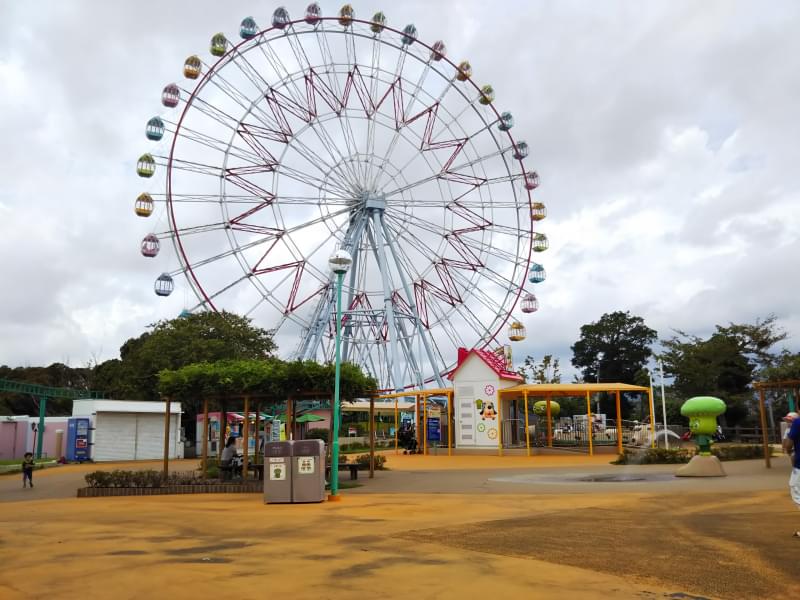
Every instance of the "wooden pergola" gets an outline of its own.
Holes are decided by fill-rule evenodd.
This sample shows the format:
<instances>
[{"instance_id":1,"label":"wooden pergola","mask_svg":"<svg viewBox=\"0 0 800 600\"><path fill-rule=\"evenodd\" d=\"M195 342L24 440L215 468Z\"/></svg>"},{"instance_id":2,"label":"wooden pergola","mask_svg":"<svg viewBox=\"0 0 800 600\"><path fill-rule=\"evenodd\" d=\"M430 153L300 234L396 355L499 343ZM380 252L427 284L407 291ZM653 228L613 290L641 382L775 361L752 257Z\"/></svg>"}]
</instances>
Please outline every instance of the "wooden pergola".
<instances>
[{"instance_id":1,"label":"wooden pergola","mask_svg":"<svg viewBox=\"0 0 800 600\"><path fill-rule=\"evenodd\" d=\"M626 392L643 393L647 395L650 415L651 440L655 440L655 431L653 409L653 404L649 388L621 383L578 383L576 384L522 384L497 390L498 406L498 418L502 419L502 401L516 400L523 399L524 403L526 442L527 455L531 456L530 435L528 424L528 400L532 397L543 398L546 402L547 440L548 447L552 447L553 441L551 414L551 399L557 397L586 397L589 456L594 455L593 445L591 399L591 394L603 392L613 392L615 396L616 411L617 447L618 452L622 454L621 393ZM503 455L502 423L498 422L498 454Z\"/></svg>"},{"instance_id":2,"label":"wooden pergola","mask_svg":"<svg viewBox=\"0 0 800 600\"><path fill-rule=\"evenodd\" d=\"M767 468L771 468L771 450L768 437L765 404L765 395L767 390L788 390L793 393L794 398L798 398L798 391L800 391L800 379L785 380L762 382L753 382L753 388L759 392L759 402L760 418L762 433L762 441L764 454L765 464ZM790 410L796 408L790 405Z\"/></svg>"},{"instance_id":3,"label":"wooden pergola","mask_svg":"<svg viewBox=\"0 0 800 600\"><path fill-rule=\"evenodd\" d=\"M243 424L242 433L243 455L242 476L243 480L247 479L249 462L250 404L251 399L256 400L255 409L255 435L258 435L260 423L260 403L265 400L274 404L279 404L283 402L265 394L234 394L224 396L225 401L243 400ZM294 402L298 397L307 398L323 398L328 397L330 402L330 392L312 392L301 392L288 396L286 400L286 427L287 437L291 438L293 430L294 414ZM209 405L209 399L219 400L224 397L205 395L203 399L203 442L201 464L203 478L205 479L208 465ZM169 431L171 398L165 395L165 428L163 466L163 477L167 479L169 466ZM220 442L224 445L225 441L224 436L227 423L220 422ZM259 452L259 444L255 443L254 458L257 463Z\"/></svg>"}]
</instances>

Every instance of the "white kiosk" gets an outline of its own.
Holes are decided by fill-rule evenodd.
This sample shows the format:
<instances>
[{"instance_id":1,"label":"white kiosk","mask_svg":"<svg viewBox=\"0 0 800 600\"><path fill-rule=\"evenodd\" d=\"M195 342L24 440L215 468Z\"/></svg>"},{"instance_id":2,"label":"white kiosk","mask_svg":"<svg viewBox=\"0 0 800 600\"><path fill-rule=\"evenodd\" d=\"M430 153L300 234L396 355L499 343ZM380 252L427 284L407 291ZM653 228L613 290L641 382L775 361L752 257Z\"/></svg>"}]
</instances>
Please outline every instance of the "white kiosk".
<instances>
[{"instance_id":1,"label":"white kiosk","mask_svg":"<svg viewBox=\"0 0 800 600\"><path fill-rule=\"evenodd\" d=\"M457 365L448 377L453 381L455 414L455 447L498 448L501 423L497 412L503 409L503 420L509 419L509 406L500 407L497 398L497 390L524 382L523 376L508 369L506 357L491 351L459 348Z\"/></svg>"}]
</instances>

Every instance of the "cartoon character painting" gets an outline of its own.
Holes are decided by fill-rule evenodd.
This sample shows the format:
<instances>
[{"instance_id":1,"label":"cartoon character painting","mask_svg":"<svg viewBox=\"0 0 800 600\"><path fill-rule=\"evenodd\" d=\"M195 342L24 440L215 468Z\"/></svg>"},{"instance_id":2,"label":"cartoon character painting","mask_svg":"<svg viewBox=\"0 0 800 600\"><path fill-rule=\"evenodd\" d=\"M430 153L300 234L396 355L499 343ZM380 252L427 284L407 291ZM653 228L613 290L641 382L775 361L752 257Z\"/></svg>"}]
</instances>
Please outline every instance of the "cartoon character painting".
<instances>
[{"instance_id":1,"label":"cartoon character painting","mask_svg":"<svg viewBox=\"0 0 800 600\"><path fill-rule=\"evenodd\" d=\"M484 401L481 408L479 413L483 420L495 420L497 416L497 413L494 406L494 403L489 401Z\"/></svg>"}]
</instances>

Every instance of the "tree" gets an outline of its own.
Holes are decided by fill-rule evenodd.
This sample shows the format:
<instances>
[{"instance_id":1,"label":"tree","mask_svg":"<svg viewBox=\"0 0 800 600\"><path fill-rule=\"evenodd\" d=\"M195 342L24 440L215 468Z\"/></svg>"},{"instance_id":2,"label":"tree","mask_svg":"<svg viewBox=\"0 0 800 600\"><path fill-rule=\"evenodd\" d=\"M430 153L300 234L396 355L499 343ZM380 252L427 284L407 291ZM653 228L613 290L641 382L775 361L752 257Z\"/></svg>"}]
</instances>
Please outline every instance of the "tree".
<instances>
[{"instance_id":1,"label":"tree","mask_svg":"<svg viewBox=\"0 0 800 600\"><path fill-rule=\"evenodd\" d=\"M740 424L750 417L755 418L756 413L750 384L754 379L762 377L779 379L781 375L789 375L793 368L793 355L786 351L780 354L770 352L771 347L786 338L786 334L776 326L776 316L772 315L763 320L757 319L755 324L737 324L731 323L727 326L716 325L714 333L706 339L679 331L671 339L661 341L666 351L661 355L666 376L673 377L672 388L677 396L684 400L693 396L706 395L716 396L724 400L728 408L722 419L728 425Z\"/></svg>"},{"instance_id":2,"label":"tree","mask_svg":"<svg viewBox=\"0 0 800 600\"><path fill-rule=\"evenodd\" d=\"M657 332L646 326L643 319L628 312L617 311L602 315L598 321L581 327L579 340L571 347L573 353L572 364L581 370L585 382L603 381L608 382L635 383L636 375L645 365L652 352L650 346L657 340Z\"/></svg>"},{"instance_id":3,"label":"tree","mask_svg":"<svg viewBox=\"0 0 800 600\"><path fill-rule=\"evenodd\" d=\"M530 355L526 356L523 365L518 372L525 378L526 382L533 383L561 383L561 377L558 358L553 358L553 354L545 354L540 363L537 363L534 357Z\"/></svg>"},{"instance_id":4,"label":"tree","mask_svg":"<svg viewBox=\"0 0 800 600\"><path fill-rule=\"evenodd\" d=\"M684 400L694 396L710 395L718 397L725 401L728 408L723 418L728 425L739 423L747 417L750 396L749 385L756 365L744 355L736 339L722 333L715 333L705 341L693 335L686 338L675 337L661 341L666 351L661 355L666 376L673 377L672 389L678 397Z\"/></svg>"},{"instance_id":5,"label":"tree","mask_svg":"<svg viewBox=\"0 0 800 600\"><path fill-rule=\"evenodd\" d=\"M205 312L156 323L151 326L151 330L136 338L129 339L120 349L121 360L106 361L95 368L93 388L102 389L115 398L158 400L158 372L165 369L176 369L189 364L230 359L267 359L276 348L271 335L265 330L252 325L249 319L227 312Z\"/></svg>"}]
</instances>

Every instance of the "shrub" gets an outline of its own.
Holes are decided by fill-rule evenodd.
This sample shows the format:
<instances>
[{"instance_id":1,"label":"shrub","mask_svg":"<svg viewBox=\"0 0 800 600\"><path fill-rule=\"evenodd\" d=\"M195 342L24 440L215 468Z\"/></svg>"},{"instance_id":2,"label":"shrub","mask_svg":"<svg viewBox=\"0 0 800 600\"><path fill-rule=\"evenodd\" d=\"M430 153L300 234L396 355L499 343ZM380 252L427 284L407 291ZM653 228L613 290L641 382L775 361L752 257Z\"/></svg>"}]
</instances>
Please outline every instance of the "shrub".
<instances>
[{"instance_id":1,"label":"shrub","mask_svg":"<svg viewBox=\"0 0 800 600\"><path fill-rule=\"evenodd\" d=\"M625 465L626 464L678 464L687 463L693 454L688 450L683 448L670 449L658 448L650 448L643 450L632 450L625 448L615 461L611 464Z\"/></svg>"},{"instance_id":2,"label":"shrub","mask_svg":"<svg viewBox=\"0 0 800 600\"><path fill-rule=\"evenodd\" d=\"M711 452L722 461L742 460L763 458L764 454L763 447L759 445L725 445L723 446L712 446Z\"/></svg>"},{"instance_id":3,"label":"shrub","mask_svg":"<svg viewBox=\"0 0 800 600\"><path fill-rule=\"evenodd\" d=\"M364 454L356 457L354 461L357 464L361 467L369 468L370 460L370 454ZM375 455L374 460L374 468L377 470L385 470L386 457L382 455Z\"/></svg>"},{"instance_id":4,"label":"shrub","mask_svg":"<svg viewBox=\"0 0 800 600\"><path fill-rule=\"evenodd\" d=\"M110 487L110 483L111 479L110 473L105 471L96 471L85 474L85 481L89 487Z\"/></svg>"},{"instance_id":5,"label":"shrub","mask_svg":"<svg viewBox=\"0 0 800 600\"><path fill-rule=\"evenodd\" d=\"M306 431L305 435L305 439L317 439L321 440L327 444L329 435L329 429L315 428Z\"/></svg>"}]
</instances>

